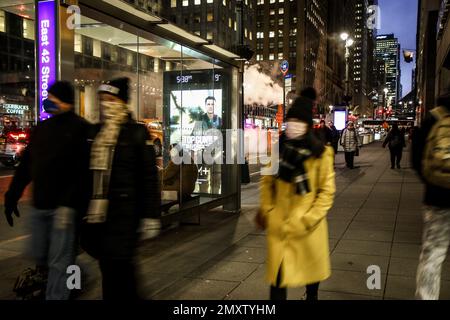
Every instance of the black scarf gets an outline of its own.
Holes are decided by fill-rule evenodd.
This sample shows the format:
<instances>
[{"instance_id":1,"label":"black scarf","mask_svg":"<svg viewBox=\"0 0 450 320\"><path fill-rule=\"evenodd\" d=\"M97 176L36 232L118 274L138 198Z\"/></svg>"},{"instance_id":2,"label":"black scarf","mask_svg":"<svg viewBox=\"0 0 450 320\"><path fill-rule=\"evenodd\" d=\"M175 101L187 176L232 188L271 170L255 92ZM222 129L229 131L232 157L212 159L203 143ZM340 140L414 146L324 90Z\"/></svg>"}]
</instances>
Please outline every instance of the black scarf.
<instances>
[{"instance_id":1,"label":"black scarf","mask_svg":"<svg viewBox=\"0 0 450 320\"><path fill-rule=\"evenodd\" d=\"M288 139L284 133L280 138L280 163L279 167L278 178L286 182L295 184L297 195L305 195L311 192L309 184L308 174L305 169L304 162L311 157L319 158L324 153L324 144L310 131L306 136L298 139Z\"/></svg>"}]
</instances>

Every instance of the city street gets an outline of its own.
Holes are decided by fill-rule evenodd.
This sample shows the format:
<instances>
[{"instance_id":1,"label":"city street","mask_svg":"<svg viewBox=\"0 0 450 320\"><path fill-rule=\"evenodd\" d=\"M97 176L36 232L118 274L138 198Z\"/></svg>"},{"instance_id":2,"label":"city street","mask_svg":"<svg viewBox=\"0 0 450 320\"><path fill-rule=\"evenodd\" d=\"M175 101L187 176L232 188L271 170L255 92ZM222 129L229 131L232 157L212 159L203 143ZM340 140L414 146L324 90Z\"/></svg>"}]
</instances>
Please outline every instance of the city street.
<instances>
[{"instance_id":1,"label":"city street","mask_svg":"<svg viewBox=\"0 0 450 320\"><path fill-rule=\"evenodd\" d=\"M415 276L420 250L422 222L421 213L422 185L410 167L408 151L405 151L401 170L390 170L388 150L382 148L379 142L363 148L360 157L356 159L357 170L350 170L345 168L342 152L337 158L337 192L334 206L329 215L330 250L332 266L332 277L320 286L319 300L339 300L414 299ZM143 296L148 299L161 300L169 299L182 300L222 299L233 300L265 300L269 298L269 286L264 282L266 245L264 233L256 230L253 221L259 203L258 176L253 174L252 183L242 187L242 212L239 216L229 214L217 209L203 215L201 226L181 226L165 232L160 237L141 246L139 255L140 283ZM0 299L14 299L12 288L16 277L25 267L32 266L23 254L28 238L26 227L29 200L21 202L22 217L13 228L9 227L3 217L0 221ZM85 254L81 254L77 262L82 268L86 277L81 295L77 299L101 299L101 290L99 270L95 262ZM369 290L366 283L369 276L367 268L374 265L381 268L381 290ZM443 265L441 299L450 299L450 260ZM304 288L289 290L289 299L302 299ZM2 192L6 185L2 179Z\"/></svg>"}]
</instances>

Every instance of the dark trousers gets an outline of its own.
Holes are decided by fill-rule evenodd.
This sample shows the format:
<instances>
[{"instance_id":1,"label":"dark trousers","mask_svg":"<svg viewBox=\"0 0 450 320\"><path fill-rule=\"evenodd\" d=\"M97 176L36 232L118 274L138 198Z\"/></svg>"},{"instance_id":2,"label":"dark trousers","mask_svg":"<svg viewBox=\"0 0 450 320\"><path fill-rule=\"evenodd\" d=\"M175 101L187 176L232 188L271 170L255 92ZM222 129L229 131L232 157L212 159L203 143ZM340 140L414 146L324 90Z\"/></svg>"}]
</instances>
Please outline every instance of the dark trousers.
<instances>
[{"instance_id":1,"label":"dark trousers","mask_svg":"<svg viewBox=\"0 0 450 320\"><path fill-rule=\"evenodd\" d=\"M354 160L355 152L345 152L345 160L348 168L353 168L354 166Z\"/></svg>"},{"instance_id":2,"label":"dark trousers","mask_svg":"<svg viewBox=\"0 0 450 320\"><path fill-rule=\"evenodd\" d=\"M277 282L276 286L271 286L270 295L270 300L275 301L283 301L287 300L287 288L281 288L281 266L277 277ZM319 287L320 283L314 283L316 284L307 285L306 288L306 292L307 300L317 300L318 292Z\"/></svg>"},{"instance_id":3,"label":"dark trousers","mask_svg":"<svg viewBox=\"0 0 450 320\"><path fill-rule=\"evenodd\" d=\"M392 148L390 149L391 163L391 167L394 168L396 164L398 168L400 165L402 159L403 149L401 148Z\"/></svg>"},{"instance_id":4,"label":"dark trousers","mask_svg":"<svg viewBox=\"0 0 450 320\"><path fill-rule=\"evenodd\" d=\"M136 283L135 270L134 262L130 259L100 259L99 263L102 277L103 300L137 300L138 298Z\"/></svg>"}]
</instances>

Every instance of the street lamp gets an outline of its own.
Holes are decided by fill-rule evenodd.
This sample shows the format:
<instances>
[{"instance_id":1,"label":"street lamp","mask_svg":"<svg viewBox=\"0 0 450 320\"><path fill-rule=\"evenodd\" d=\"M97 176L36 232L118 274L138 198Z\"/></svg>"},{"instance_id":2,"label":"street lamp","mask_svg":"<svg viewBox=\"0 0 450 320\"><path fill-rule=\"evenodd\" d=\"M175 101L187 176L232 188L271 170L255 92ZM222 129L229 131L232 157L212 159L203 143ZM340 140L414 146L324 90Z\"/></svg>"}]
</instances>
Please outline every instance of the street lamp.
<instances>
[{"instance_id":1,"label":"street lamp","mask_svg":"<svg viewBox=\"0 0 450 320\"><path fill-rule=\"evenodd\" d=\"M345 43L345 52L346 72L346 77L345 84L346 82L345 89L345 100L349 105L351 100L349 84L349 76L350 69L349 71L350 53L350 47L354 45L354 40L350 37L348 33L344 32L340 35L342 41L346 42Z\"/></svg>"}]
</instances>

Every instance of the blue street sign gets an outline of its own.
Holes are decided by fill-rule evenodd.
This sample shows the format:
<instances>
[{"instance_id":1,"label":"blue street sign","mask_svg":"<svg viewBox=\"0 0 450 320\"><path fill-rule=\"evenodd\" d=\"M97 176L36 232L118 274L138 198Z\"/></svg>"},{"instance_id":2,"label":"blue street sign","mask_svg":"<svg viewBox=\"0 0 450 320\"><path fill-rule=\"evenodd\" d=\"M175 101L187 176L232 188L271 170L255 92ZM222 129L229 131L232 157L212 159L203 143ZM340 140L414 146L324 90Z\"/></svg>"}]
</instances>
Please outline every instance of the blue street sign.
<instances>
[{"instance_id":1,"label":"blue street sign","mask_svg":"<svg viewBox=\"0 0 450 320\"><path fill-rule=\"evenodd\" d=\"M280 69L284 75L285 74L288 72L289 68L289 64L287 60L283 60L285 61L282 61L280 68Z\"/></svg>"},{"instance_id":2,"label":"blue street sign","mask_svg":"<svg viewBox=\"0 0 450 320\"><path fill-rule=\"evenodd\" d=\"M293 78L293 74L287 74L286 76L285 74L285 79L288 79Z\"/></svg>"}]
</instances>

